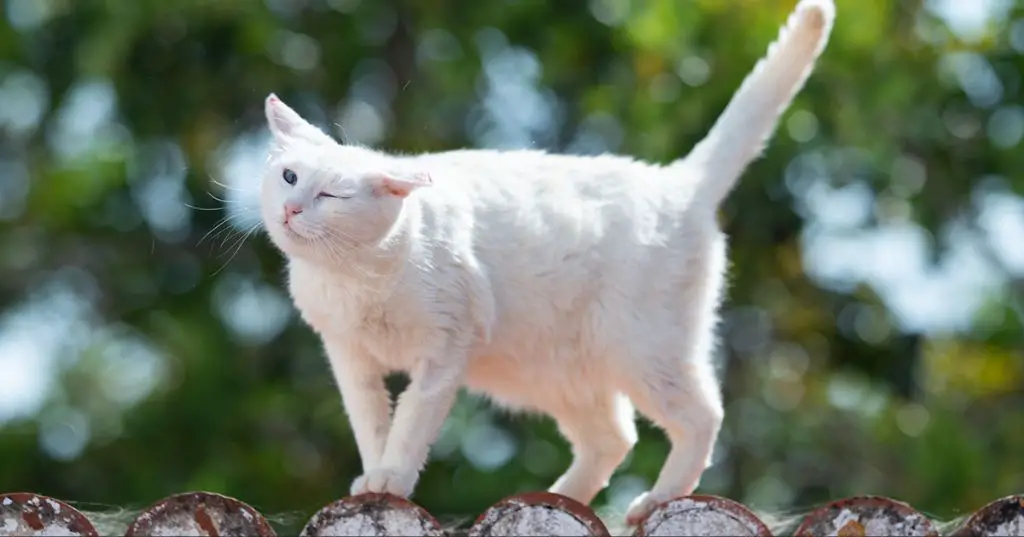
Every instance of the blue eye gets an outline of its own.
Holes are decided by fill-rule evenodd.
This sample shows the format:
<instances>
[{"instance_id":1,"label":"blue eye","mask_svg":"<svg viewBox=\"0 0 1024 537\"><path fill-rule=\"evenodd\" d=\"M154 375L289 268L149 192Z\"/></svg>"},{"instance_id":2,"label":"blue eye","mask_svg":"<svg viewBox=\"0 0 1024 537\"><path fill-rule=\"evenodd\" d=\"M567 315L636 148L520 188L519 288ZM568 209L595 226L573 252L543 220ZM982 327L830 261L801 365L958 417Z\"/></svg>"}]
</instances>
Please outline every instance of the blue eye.
<instances>
[{"instance_id":1,"label":"blue eye","mask_svg":"<svg viewBox=\"0 0 1024 537\"><path fill-rule=\"evenodd\" d=\"M291 185L295 185L298 179L296 174L293 170L285 168L283 172L282 176L285 182Z\"/></svg>"}]
</instances>

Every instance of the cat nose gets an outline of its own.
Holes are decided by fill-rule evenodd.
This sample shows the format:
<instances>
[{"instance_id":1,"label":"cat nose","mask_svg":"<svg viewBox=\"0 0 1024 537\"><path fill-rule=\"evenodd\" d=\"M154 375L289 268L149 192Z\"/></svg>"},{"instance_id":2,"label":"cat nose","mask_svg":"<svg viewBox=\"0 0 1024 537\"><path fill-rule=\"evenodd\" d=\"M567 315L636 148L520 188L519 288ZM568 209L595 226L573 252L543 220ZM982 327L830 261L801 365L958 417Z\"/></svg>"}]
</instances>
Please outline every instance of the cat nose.
<instances>
[{"instance_id":1,"label":"cat nose","mask_svg":"<svg viewBox=\"0 0 1024 537\"><path fill-rule=\"evenodd\" d=\"M302 206L294 203L285 203L284 207L285 219L286 224L288 220L295 215L299 214L303 211Z\"/></svg>"}]
</instances>

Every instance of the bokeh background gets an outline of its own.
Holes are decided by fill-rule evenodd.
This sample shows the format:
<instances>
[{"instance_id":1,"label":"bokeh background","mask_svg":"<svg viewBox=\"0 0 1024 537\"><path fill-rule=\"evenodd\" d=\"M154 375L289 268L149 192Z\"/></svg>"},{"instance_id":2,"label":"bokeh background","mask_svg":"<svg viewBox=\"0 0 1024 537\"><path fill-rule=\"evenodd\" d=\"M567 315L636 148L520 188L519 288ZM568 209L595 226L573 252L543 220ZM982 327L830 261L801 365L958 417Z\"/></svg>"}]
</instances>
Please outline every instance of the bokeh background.
<instances>
[{"instance_id":1,"label":"bokeh background","mask_svg":"<svg viewBox=\"0 0 1024 537\"><path fill-rule=\"evenodd\" d=\"M533 147L584 154L613 151L665 163L681 155L703 135L795 4L794 0L173 0L4 0L0 31L0 491L26 490L104 506L143 506L172 493L201 489L233 495L268 513L310 513L344 494L360 470L357 451L318 341L298 319L282 286L282 260L254 225L253 197L267 139L261 103L272 90L338 138L405 152L471 147ZM700 491L725 495L763 510L793 511L847 495L871 493L896 497L943 518L964 514L999 496L1024 491L1024 176L1024 95L1024 2L1005 0L839 0L835 33L812 78L785 116L764 158L751 167L721 214L732 241L731 285L723 316L721 360L727 412L714 466L706 474ZM439 516L472 516L507 494L546 487L569 465L569 450L547 418L511 416L467 395L452 413L413 499ZM640 443L595 505L611 514L652 483L668 449L661 432L642 423Z\"/></svg>"}]
</instances>

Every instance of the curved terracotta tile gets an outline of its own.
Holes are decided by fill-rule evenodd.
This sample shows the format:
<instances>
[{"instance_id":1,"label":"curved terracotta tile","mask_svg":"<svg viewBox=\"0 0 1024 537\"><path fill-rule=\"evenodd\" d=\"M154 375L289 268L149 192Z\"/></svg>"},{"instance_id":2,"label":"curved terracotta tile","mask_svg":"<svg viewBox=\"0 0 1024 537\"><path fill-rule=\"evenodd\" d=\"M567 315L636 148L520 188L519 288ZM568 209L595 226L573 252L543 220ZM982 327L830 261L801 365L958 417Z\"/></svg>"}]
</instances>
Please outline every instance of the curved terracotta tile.
<instances>
[{"instance_id":1,"label":"curved terracotta tile","mask_svg":"<svg viewBox=\"0 0 1024 537\"><path fill-rule=\"evenodd\" d=\"M593 511L586 506L570 498L547 492L531 492L509 496L493 505L480 515L468 533L470 537L529 536L582 536L607 537L609 533L606 527Z\"/></svg>"},{"instance_id":2,"label":"curved terracotta tile","mask_svg":"<svg viewBox=\"0 0 1024 537\"><path fill-rule=\"evenodd\" d=\"M230 497L208 492L191 492L175 495L158 501L136 517L127 529L126 537L145 536L156 534L169 535L200 535L214 537L241 536L254 537L275 537L276 533L263 515L245 503Z\"/></svg>"},{"instance_id":3,"label":"curved terracotta tile","mask_svg":"<svg viewBox=\"0 0 1024 537\"><path fill-rule=\"evenodd\" d=\"M995 500L975 512L952 534L958 536L968 536L991 537L999 536L1020 537L1024 536L1024 495L1014 495Z\"/></svg>"},{"instance_id":4,"label":"curved terracotta tile","mask_svg":"<svg viewBox=\"0 0 1024 537\"><path fill-rule=\"evenodd\" d=\"M806 516L794 533L795 537L813 537L825 535L843 537L880 537L891 536L908 537L912 536L933 537L938 536L938 528L930 519L917 511L908 504L880 496L858 496L835 501L817 509Z\"/></svg>"},{"instance_id":5,"label":"curved terracotta tile","mask_svg":"<svg viewBox=\"0 0 1024 537\"><path fill-rule=\"evenodd\" d=\"M363 494L340 499L324 507L314 514L300 533L304 537L337 536L442 536L443 532L435 518L421 507L408 500L389 494Z\"/></svg>"},{"instance_id":6,"label":"curved terracotta tile","mask_svg":"<svg viewBox=\"0 0 1024 537\"><path fill-rule=\"evenodd\" d=\"M61 501L49 497L31 493L8 493L0 495L0 536L68 535L84 537L97 537L98 533L94 526L80 511Z\"/></svg>"},{"instance_id":7,"label":"curved terracotta tile","mask_svg":"<svg viewBox=\"0 0 1024 537\"><path fill-rule=\"evenodd\" d=\"M689 535L726 535L738 537L772 537L769 528L750 510L742 504L725 498L708 495L692 495L671 500L660 505L638 526L633 535L637 537L663 537Z\"/></svg>"}]
</instances>

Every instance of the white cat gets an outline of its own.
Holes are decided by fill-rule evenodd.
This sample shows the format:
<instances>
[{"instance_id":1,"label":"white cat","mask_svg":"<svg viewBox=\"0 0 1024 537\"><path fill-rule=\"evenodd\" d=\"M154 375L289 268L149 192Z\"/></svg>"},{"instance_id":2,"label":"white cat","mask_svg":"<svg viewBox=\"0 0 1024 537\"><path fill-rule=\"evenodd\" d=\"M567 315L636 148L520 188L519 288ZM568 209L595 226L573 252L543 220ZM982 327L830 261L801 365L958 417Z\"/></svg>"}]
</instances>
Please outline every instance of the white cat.
<instances>
[{"instance_id":1,"label":"white cat","mask_svg":"<svg viewBox=\"0 0 1024 537\"><path fill-rule=\"evenodd\" d=\"M549 490L589 504L637 441L633 406L665 430L673 446L652 490L632 503L626 521L635 525L659 503L694 491L710 459L724 414L711 359L726 260L726 240L716 223L716 211L741 174L772 136L779 118L808 77L829 36L835 18L833 0L802 0L766 56L746 79L707 136L685 158L663 167L620 156L566 156L534 151L465 150L421 155L390 155L363 147L339 145L271 94L264 103L273 141L261 189L261 215L270 238L288 258L290 292L305 321L321 336L352 427L364 467L350 492L386 492L408 497L461 386L486 394L502 405L550 414L573 447L574 462ZM411 378L392 415L383 376L392 371L407 371Z\"/></svg>"}]
</instances>

